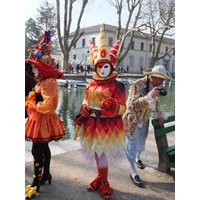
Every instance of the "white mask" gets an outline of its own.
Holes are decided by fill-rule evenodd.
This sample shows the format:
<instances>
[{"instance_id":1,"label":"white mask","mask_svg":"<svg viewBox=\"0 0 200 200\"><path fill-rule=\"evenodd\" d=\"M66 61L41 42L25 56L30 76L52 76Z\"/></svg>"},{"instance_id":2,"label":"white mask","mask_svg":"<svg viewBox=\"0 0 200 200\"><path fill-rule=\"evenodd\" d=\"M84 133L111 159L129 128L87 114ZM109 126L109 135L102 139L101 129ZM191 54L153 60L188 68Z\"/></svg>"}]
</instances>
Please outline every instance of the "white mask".
<instances>
[{"instance_id":1,"label":"white mask","mask_svg":"<svg viewBox=\"0 0 200 200\"><path fill-rule=\"evenodd\" d=\"M110 72L111 66L110 68L110 64L106 63L105 66L104 64L99 73L99 76L104 78L108 76Z\"/></svg>"},{"instance_id":2,"label":"white mask","mask_svg":"<svg viewBox=\"0 0 200 200\"><path fill-rule=\"evenodd\" d=\"M37 67L33 64L31 64L32 68L32 72L33 72L35 77L37 77L39 75L39 71Z\"/></svg>"}]
</instances>

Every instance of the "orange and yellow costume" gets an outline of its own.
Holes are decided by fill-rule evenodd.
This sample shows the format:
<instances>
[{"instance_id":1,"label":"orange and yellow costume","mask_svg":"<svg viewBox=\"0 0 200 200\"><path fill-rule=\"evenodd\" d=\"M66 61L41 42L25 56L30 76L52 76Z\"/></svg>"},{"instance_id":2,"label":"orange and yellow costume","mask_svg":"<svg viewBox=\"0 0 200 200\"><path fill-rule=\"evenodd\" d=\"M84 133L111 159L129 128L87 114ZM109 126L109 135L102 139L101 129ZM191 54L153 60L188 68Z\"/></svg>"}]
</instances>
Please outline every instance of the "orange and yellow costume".
<instances>
[{"instance_id":1,"label":"orange and yellow costume","mask_svg":"<svg viewBox=\"0 0 200 200\"><path fill-rule=\"evenodd\" d=\"M48 142L52 140L58 140L62 138L65 132L63 124L56 112L55 113L58 103L58 87L56 79L52 78L46 78L37 83L34 89L36 94L37 93L42 95L43 101L40 101L36 104L37 103L33 100L27 100L29 101L29 105L27 109L28 114L29 116L26 122L25 129L25 139L29 141L30 139L31 141L39 143Z\"/></svg>"},{"instance_id":2,"label":"orange and yellow costume","mask_svg":"<svg viewBox=\"0 0 200 200\"><path fill-rule=\"evenodd\" d=\"M37 82L33 90L34 91L29 92L28 98L25 102L25 107L27 110L28 118L25 124L25 139L28 141L32 141L32 149L31 151L33 156L34 168L33 181L31 185L26 187L26 198L34 198L36 191L39 192L40 185L44 184L47 180L51 184L50 164L51 156L51 152L48 143L53 140L57 141L65 135L65 131L63 123L59 117L56 113L56 109L58 104L58 87L56 79L62 77L63 73L58 70L54 67L54 63L50 55L50 41L51 37L50 35L50 31L45 31L38 45L34 47L36 49L29 50L30 56L25 62L25 70L28 75L33 77Z\"/></svg>"},{"instance_id":3,"label":"orange and yellow costume","mask_svg":"<svg viewBox=\"0 0 200 200\"><path fill-rule=\"evenodd\" d=\"M83 104L87 105L90 109L90 116L85 119L84 128L82 133L79 133L81 141L83 154L86 161L90 164L90 161L94 161L95 154L96 152L99 158L104 152L108 158L108 162L112 162L119 158L123 157L125 154L125 139L124 128L122 118L123 113L125 112L126 108L125 90L124 85L116 80L108 79L108 83L100 84L101 80L94 80L90 82L86 89L86 94L84 99ZM109 110L107 115L105 112L100 106L100 103L104 101L109 98L116 106L111 107L114 109Z\"/></svg>"},{"instance_id":4,"label":"orange and yellow costume","mask_svg":"<svg viewBox=\"0 0 200 200\"><path fill-rule=\"evenodd\" d=\"M116 71L114 71L114 65L117 58L117 53L120 39L119 39L109 52L108 49L105 37L103 26L101 26L99 44L99 49L97 50L90 40L90 47L92 51L93 62L95 66L95 74L93 75L93 79L86 87L86 92L80 112L75 118L75 138L80 135L80 140L81 142L83 155L87 164L96 161L98 175L89 185L87 191L96 190L99 188L98 193L102 192L101 197L107 200L109 200L113 193L113 191L108 182L108 164L111 164L125 157L125 135L122 117L126 110L125 88L124 85L116 80L118 75Z\"/></svg>"}]
</instances>

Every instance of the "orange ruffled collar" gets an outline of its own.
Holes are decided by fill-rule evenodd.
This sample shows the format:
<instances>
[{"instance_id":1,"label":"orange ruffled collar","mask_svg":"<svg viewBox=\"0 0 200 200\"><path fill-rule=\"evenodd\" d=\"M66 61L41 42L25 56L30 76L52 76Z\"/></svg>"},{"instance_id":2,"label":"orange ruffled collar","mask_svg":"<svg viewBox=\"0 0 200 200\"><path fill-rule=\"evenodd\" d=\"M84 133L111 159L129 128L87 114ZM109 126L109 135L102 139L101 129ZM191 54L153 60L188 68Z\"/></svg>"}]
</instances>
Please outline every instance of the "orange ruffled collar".
<instances>
[{"instance_id":1,"label":"orange ruffled collar","mask_svg":"<svg viewBox=\"0 0 200 200\"><path fill-rule=\"evenodd\" d=\"M118 73L115 71L113 71L111 75L107 77L103 78L104 77L99 77L95 72L93 76L94 81L100 84L105 84L110 82L114 80L118 77Z\"/></svg>"}]
</instances>

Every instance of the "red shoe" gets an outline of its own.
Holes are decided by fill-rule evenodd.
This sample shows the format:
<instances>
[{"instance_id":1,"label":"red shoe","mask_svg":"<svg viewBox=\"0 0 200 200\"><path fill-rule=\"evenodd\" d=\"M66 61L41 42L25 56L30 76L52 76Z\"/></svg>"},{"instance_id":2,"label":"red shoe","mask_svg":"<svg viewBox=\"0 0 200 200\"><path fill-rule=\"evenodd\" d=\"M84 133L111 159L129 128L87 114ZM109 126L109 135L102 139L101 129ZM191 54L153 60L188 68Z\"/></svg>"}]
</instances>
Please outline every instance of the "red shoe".
<instances>
[{"instance_id":1,"label":"red shoe","mask_svg":"<svg viewBox=\"0 0 200 200\"><path fill-rule=\"evenodd\" d=\"M87 188L88 191L93 191L98 189L101 185L101 177L99 176L93 180Z\"/></svg>"},{"instance_id":2,"label":"red shoe","mask_svg":"<svg viewBox=\"0 0 200 200\"><path fill-rule=\"evenodd\" d=\"M109 185L108 181L104 182L101 182L101 185L98 191L99 194L102 190L102 192L101 197L105 200L110 200L111 197L113 193L113 190Z\"/></svg>"}]
</instances>

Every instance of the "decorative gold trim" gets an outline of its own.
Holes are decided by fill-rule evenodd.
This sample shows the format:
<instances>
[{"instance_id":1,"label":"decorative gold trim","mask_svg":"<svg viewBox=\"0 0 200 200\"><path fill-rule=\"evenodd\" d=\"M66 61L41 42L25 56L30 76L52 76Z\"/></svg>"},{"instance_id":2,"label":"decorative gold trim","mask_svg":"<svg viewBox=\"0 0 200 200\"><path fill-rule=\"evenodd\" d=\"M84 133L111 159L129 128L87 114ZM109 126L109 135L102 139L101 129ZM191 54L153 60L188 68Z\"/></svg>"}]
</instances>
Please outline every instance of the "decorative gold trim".
<instances>
[{"instance_id":1,"label":"decorative gold trim","mask_svg":"<svg viewBox=\"0 0 200 200\"><path fill-rule=\"evenodd\" d=\"M43 128L43 130L47 130L47 125L44 125Z\"/></svg>"},{"instance_id":2,"label":"decorative gold trim","mask_svg":"<svg viewBox=\"0 0 200 200\"><path fill-rule=\"evenodd\" d=\"M35 166L38 167L39 165L39 163L35 163Z\"/></svg>"},{"instance_id":3,"label":"decorative gold trim","mask_svg":"<svg viewBox=\"0 0 200 200\"><path fill-rule=\"evenodd\" d=\"M108 83L114 80L118 77L118 73L115 71L113 71L111 75L107 77L103 78L104 77L100 77L95 73L94 72L93 78L95 81L103 84L106 83Z\"/></svg>"}]
</instances>

